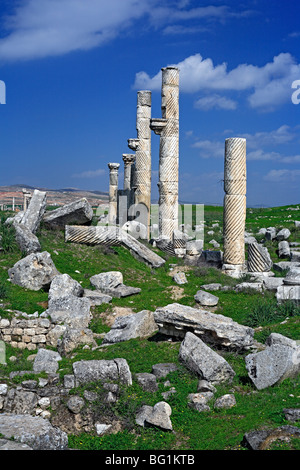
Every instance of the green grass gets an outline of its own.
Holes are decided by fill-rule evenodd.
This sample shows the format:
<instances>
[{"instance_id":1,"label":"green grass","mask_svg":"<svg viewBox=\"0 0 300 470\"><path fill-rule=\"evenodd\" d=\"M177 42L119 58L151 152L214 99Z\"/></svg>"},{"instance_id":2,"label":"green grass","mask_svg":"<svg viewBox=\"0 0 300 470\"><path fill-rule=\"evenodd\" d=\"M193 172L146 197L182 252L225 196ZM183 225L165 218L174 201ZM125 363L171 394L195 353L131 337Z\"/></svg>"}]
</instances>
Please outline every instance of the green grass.
<instances>
[{"instance_id":1,"label":"green grass","mask_svg":"<svg viewBox=\"0 0 300 470\"><path fill-rule=\"evenodd\" d=\"M69 436L69 447L84 450L173 450L244 450L241 444L243 436L246 432L264 427L275 427L289 423L284 419L283 408L299 408L299 379L289 379L277 385L258 392L250 380L245 367L245 354L220 352L233 368L236 373L232 384L218 386L215 398L225 393L234 393L238 405L229 410L214 410L212 401L210 412L199 413L188 406L187 395L197 391L197 378L182 366L178 360L180 341L168 341L156 334L147 339L137 339L91 350L80 347L60 361L60 378L72 373L72 364L79 360L125 358L134 377L139 372L151 372L153 363L172 362L178 365L178 370L169 374L168 379L177 392L167 399L172 409L173 432L163 432L158 429L138 427L134 420L135 413L143 404L152 405L163 400L161 393L169 388L164 386L165 379L160 379L158 392L146 393L134 380L132 387L122 389L119 401L111 406L106 412L121 422L121 430L115 434L100 436L87 433ZM65 243L63 230L47 230L42 226L38 234L42 249L49 252L58 270L69 275L81 283L84 288L91 288L89 277L104 271L118 270L123 273L125 284L142 288L141 294L119 299L93 308L93 316L90 327L95 333L106 333L110 328L106 322L107 317L117 307L131 308L134 313L146 309L152 311L173 302L196 306L194 296L203 284L218 283L234 287L239 281L224 275L219 269L204 267L189 267L186 273L189 283L179 286L173 281L171 267L175 264L182 266L183 262L155 250L167 260L164 266L155 270L138 261L124 247L106 248ZM224 315L241 324L255 328L255 339L263 343L272 331L296 340L300 340L300 327L299 310L289 304L277 306L274 293L261 294L255 291L239 292L228 290L214 293L219 297L219 303L215 313ZM34 292L9 283L7 272L23 255L11 240L6 250L0 254L0 318L10 318L14 309L32 314L36 311L42 313L47 307L47 291ZM289 211L285 208L247 209L246 230L256 234L261 227L275 226L279 228L286 227L291 230L291 240L300 242L300 231L294 228L293 220L299 220L298 211L290 212L292 218L287 218ZM6 344L7 365L0 365L0 379L8 382L10 372L27 370L30 378L34 377L30 356L33 352L18 350ZM223 208L210 206L205 208L205 244L210 238L206 235L213 223L220 223L212 237L222 245ZM268 244L273 261L277 261L276 242ZM100 398L94 407L100 418L105 415ZM284 444L285 449L299 449L299 440ZM98 384L90 384L85 387L100 393ZM85 389L79 388L71 392L82 395ZM174 289L180 293L180 297L174 300ZM12 355L17 359L13 362L9 360ZM2 217L1 234L4 229Z\"/></svg>"}]
</instances>

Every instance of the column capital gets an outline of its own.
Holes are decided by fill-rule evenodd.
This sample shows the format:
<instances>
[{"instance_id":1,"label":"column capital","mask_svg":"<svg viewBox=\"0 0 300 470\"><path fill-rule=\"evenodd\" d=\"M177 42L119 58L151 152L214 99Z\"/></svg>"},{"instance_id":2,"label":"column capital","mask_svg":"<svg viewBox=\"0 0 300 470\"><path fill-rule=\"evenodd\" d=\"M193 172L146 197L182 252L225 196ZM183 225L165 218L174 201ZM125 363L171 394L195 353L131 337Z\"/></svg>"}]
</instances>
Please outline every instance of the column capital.
<instances>
[{"instance_id":1,"label":"column capital","mask_svg":"<svg viewBox=\"0 0 300 470\"><path fill-rule=\"evenodd\" d=\"M118 171L118 170L120 166L120 164L118 163L108 163L108 167L110 170L111 171Z\"/></svg>"},{"instance_id":2,"label":"column capital","mask_svg":"<svg viewBox=\"0 0 300 470\"><path fill-rule=\"evenodd\" d=\"M125 165L130 165L134 163L136 157L135 154L123 154L122 157L123 160Z\"/></svg>"}]
</instances>

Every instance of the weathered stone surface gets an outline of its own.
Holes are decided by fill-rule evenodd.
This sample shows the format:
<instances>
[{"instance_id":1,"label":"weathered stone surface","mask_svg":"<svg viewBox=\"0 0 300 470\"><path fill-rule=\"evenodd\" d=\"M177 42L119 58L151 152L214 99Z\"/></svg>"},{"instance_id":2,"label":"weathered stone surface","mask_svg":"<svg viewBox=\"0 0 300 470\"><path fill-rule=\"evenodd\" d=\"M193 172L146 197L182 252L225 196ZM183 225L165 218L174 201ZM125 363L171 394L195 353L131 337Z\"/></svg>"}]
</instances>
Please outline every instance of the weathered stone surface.
<instances>
[{"instance_id":1,"label":"weathered stone surface","mask_svg":"<svg viewBox=\"0 0 300 470\"><path fill-rule=\"evenodd\" d=\"M50 304L52 300L63 297L71 295L78 297L82 297L84 290L79 282L71 278L71 276L67 274L60 274L55 276L52 281L50 287L48 295L48 300Z\"/></svg>"},{"instance_id":2,"label":"weathered stone surface","mask_svg":"<svg viewBox=\"0 0 300 470\"><path fill-rule=\"evenodd\" d=\"M4 439L0 439L0 451L5 450L13 451L26 450L33 450L31 447L26 444L19 443L17 442Z\"/></svg>"},{"instance_id":3,"label":"weathered stone surface","mask_svg":"<svg viewBox=\"0 0 300 470\"><path fill-rule=\"evenodd\" d=\"M199 290L194 297L194 298L196 301L198 303L203 306L215 306L218 304L219 300L220 299L216 296L207 292L200 290Z\"/></svg>"},{"instance_id":4,"label":"weathered stone surface","mask_svg":"<svg viewBox=\"0 0 300 470\"><path fill-rule=\"evenodd\" d=\"M14 224L16 239L16 241L20 249L23 253L29 254L39 252L41 251L41 248L40 243L36 235L32 233L28 227L25 225L16 223Z\"/></svg>"},{"instance_id":5,"label":"weathered stone surface","mask_svg":"<svg viewBox=\"0 0 300 470\"><path fill-rule=\"evenodd\" d=\"M20 223L25 225L32 233L36 233L39 227L44 214L46 209L47 199L47 193L43 191L35 190L34 191L28 207L21 220Z\"/></svg>"},{"instance_id":6,"label":"weathered stone surface","mask_svg":"<svg viewBox=\"0 0 300 470\"><path fill-rule=\"evenodd\" d=\"M300 267L300 262L282 261L281 262L275 263L274 262L273 268L277 271L281 272L295 267Z\"/></svg>"},{"instance_id":7,"label":"weathered stone surface","mask_svg":"<svg viewBox=\"0 0 300 470\"><path fill-rule=\"evenodd\" d=\"M102 292L105 293L110 290L115 288L122 284L123 284L123 275L121 272L117 271L109 271L111 272L106 272L100 273L91 277L90 280L91 285Z\"/></svg>"},{"instance_id":8,"label":"weathered stone surface","mask_svg":"<svg viewBox=\"0 0 300 470\"><path fill-rule=\"evenodd\" d=\"M62 338L58 341L57 345L59 353L63 356L67 355L67 354L75 349L81 345L87 345L91 347L98 346L93 336L93 332L87 328L79 329L67 327L64 332Z\"/></svg>"},{"instance_id":9,"label":"weathered stone surface","mask_svg":"<svg viewBox=\"0 0 300 470\"><path fill-rule=\"evenodd\" d=\"M145 427L146 422L146 418L147 419L151 416L153 407L152 406L144 405L138 410L137 414L136 412L135 420L136 424L141 425L139 426Z\"/></svg>"},{"instance_id":10,"label":"weathered stone surface","mask_svg":"<svg viewBox=\"0 0 300 470\"><path fill-rule=\"evenodd\" d=\"M132 376L127 361L121 358L117 358L110 360L84 360L73 363L73 374L74 372L76 386L86 383L99 381L103 382L108 381L117 381L127 385L132 385Z\"/></svg>"},{"instance_id":11,"label":"weathered stone surface","mask_svg":"<svg viewBox=\"0 0 300 470\"><path fill-rule=\"evenodd\" d=\"M217 398L214 404L214 408L217 409L226 409L234 407L236 404L236 400L234 395L232 394L226 394L222 396L218 398Z\"/></svg>"},{"instance_id":12,"label":"weathered stone surface","mask_svg":"<svg viewBox=\"0 0 300 470\"><path fill-rule=\"evenodd\" d=\"M266 388L282 381L287 378L296 376L300 371L300 347L293 341L279 335L272 335L268 339L266 343L267 347L262 351L246 356L245 360L246 364L246 368L249 376L258 390Z\"/></svg>"},{"instance_id":13,"label":"weathered stone surface","mask_svg":"<svg viewBox=\"0 0 300 470\"><path fill-rule=\"evenodd\" d=\"M300 302L300 285L285 285L283 284L277 288L276 297L278 303L286 302L287 301L291 301L297 304Z\"/></svg>"},{"instance_id":14,"label":"weathered stone surface","mask_svg":"<svg viewBox=\"0 0 300 470\"><path fill-rule=\"evenodd\" d=\"M289 229L285 228L283 228L277 233L276 238L279 241L286 240L290 237L291 233Z\"/></svg>"},{"instance_id":15,"label":"weathered stone surface","mask_svg":"<svg viewBox=\"0 0 300 470\"><path fill-rule=\"evenodd\" d=\"M243 282L241 283L236 285L234 290L237 292L241 292L249 289L253 289L257 291L262 292L262 282Z\"/></svg>"},{"instance_id":16,"label":"weathered stone surface","mask_svg":"<svg viewBox=\"0 0 300 470\"><path fill-rule=\"evenodd\" d=\"M224 358L215 352L205 344L202 340L192 333L187 332L185 337L181 344L179 352L179 360L190 370L197 374L200 378L208 381L214 384L219 384L225 382L231 382L235 375L234 371Z\"/></svg>"},{"instance_id":17,"label":"weathered stone surface","mask_svg":"<svg viewBox=\"0 0 300 470\"><path fill-rule=\"evenodd\" d=\"M91 319L90 304L88 298L78 297L71 294L63 297L52 298L48 305L48 309L44 313L50 316L52 323L58 324L63 323L67 326L74 328L88 328Z\"/></svg>"},{"instance_id":18,"label":"weathered stone surface","mask_svg":"<svg viewBox=\"0 0 300 470\"><path fill-rule=\"evenodd\" d=\"M214 394L210 391L204 391L206 392L201 392L189 394L188 397L188 406L200 412L205 411L210 411L210 407L207 403L213 398Z\"/></svg>"},{"instance_id":19,"label":"weathered stone surface","mask_svg":"<svg viewBox=\"0 0 300 470\"><path fill-rule=\"evenodd\" d=\"M255 430L245 434L243 441L243 445L251 450L267 450L271 445L275 441L295 437L300 437L300 432L299 428L294 426L286 425L273 429L269 429Z\"/></svg>"},{"instance_id":20,"label":"weathered stone surface","mask_svg":"<svg viewBox=\"0 0 300 470\"><path fill-rule=\"evenodd\" d=\"M87 298L92 306L104 304L102 303L110 303L112 299L112 297L107 294L102 293L96 290L84 289L83 296L85 298Z\"/></svg>"},{"instance_id":21,"label":"weathered stone surface","mask_svg":"<svg viewBox=\"0 0 300 470\"><path fill-rule=\"evenodd\" d=\"M154 320L154 317L152 312L145 310L138 313L117 318L112 328L105 336L102 344L111 344L139 337L145 337L149 336L155 332L158 328Z\"/></svg>"},{"instance_id":22,"label":"weathered stone surface","mask_svg":"<svg viewBox=\"0 0 300 470\"><path fill-rule=\"evenodd\" d=\"M54 277L59 274L59 273L54 264L49 253L45 251L40 253L32 253L19 261L11 268L8 271L11 282L25 288L36 291L40 290L42 288L48 288L50 285Z\"/></svg>"},{"instance_id":23,"label":"weathered stone surface","mask_svg":"<svg viewBox=\"0 0 300 470\"><path fill-rule=\"evenodd\" d=\"M161 378L166 377L169 373L177 370L177 365L173 363L159 363L152 366L152 372L157 378Z\"/></svg>"},{"instance_id":24,"label":"weathered stone surface","mask_svg":"<svg viewBox=\"0 0 300 470\"><path fill-rule=\"evenodd\" d=\"M248 246L248 272L257 272L270 271L273 265L273 263L267 248L262 246L258 243L250 243Z\"/></svg>"},{"instance_id":25,"label":"weathered stone surface","mask_svg":"<svg viewBox=\"0 0 300 470\"><path fill-rule=\"evenodd\" d=\"M278 243L278 254L279 258L285 258L290 257L290 247L288 242L284 240Z\"/></svg>"},{"instance_id":26,"label":"weathered stone surface","mask_svg":"<svg viewBox=\"0 0 300 470\"><path fill-rule=\"evenodd\" d=\"M75 414L81 413L80 412L83 407L85 403L83 398L82 398L78 396L74 395L70 397L67 403L67 406L70 411Z\"/></svg>"},{"instance_id":27,"label":"weathered stone surface","mask_svg":"<svg viewBox=\"0 0 300 470\"><path fill-rule=\"evenodd\" d=\"M263 285L264 289L276 292L279 286L283 285L283 282L284 278L278 277L268 277L263 280Z\"/></svg>"},{"instance_id":28,"label":"weathered stone surface","mask_svg":"<svg viewBox=\"0 0 300 470\"><path fill-rule=\"evenodd\" d=\"M58 352L41 348L38 351L33 364L33 368L34 372L38 373L44 371L48 373L55 373L58 369L59 365L58 363L62 358Z\"/></svg>"},{"instance_id":29,"label":"weathered stone surface","mask_svg":"<svg viewBox=\"0 0 300 470\"><path fill-rule=\"evenodd\" d=\"M276 238L276 228L274 227L268 227L266 231L265 236L267 240L272 240Z\"/></svg>"},{"instance_id":30,"label":"weathered stone surface","mask_svg":"<svg viewBox=\"0 0 300 470\"><path fill-rule=\"evenodd\" d=\"M149 265L154 268L160 267L165 264L165 260L156 253L129 234L123 231L121 241L124 246L130 250L131 254L141 261Z\"/></svg>"},{"instance_id":31,"label":"weathered stone surface","mask_svg":"<svg viewBox=\"0 0 300 470\"><path fill-rule=\"evenodd\" d=\"M179 272L174 274L173 279L176 283L180 285L185 284L188 282L186 276L184 272Z\"/></svg>"},{"instance_id":32,"label":"weathered stone surface","mask_svg":"<svg viewBox=\"0 0 300 470\"><path fill-rule=\"evenodd\" d=\"M138 383L145 391L149 391L153 392L158 390L158 388L157 379L155 375L150 373L137 373L136 375L136 379Z\"/></svg>"},{"instance_id":33,"label":"weathered stone surface","mask_svg":"<svg viewBox=\"0 0 300 470\"><path fill-rule=\"evenodd\" d=\"M286 419L289 421L293 422L300 421L300 408L292 409L294 408L287 408L283 409L283 411L284 414Z\"/></svg>"},{"instance_id":34,"label":"weathered stone surface","mask_svg":"<svg viewBox=\"0 0 300 470\"><path fill-rule=\"evenodd\" d=\"M235 322L230 318L219 314L215 314L198 308L194 308L175 303L159 308L154 312L154 318L159 327L160 332L183 338L186 332L193 330L194 334L200 336L205 342L231 348L249 348L253 343L254 330L248 327L239 324Z\"/></svg>"},{"instance_id":35,"label":"weathered stone surface","mask_svg":"<svg viewBox=\"0 0 300 470\"><path fill-rule=\"evenodd\" d=\"M172 415L172 410L169 404L165 402L159 402L154 405L150 415L146 416L145 421L147 425L153 426L165 431L172 431L172 424L170 419L171 413Z\"/></svg>"},{"instance_id":36,"label":"weathered stone surface","mask_svg":"<svg viewBox=\"0 0 300 470\"><path fill-rule=\"evenodd\" d=\"M290 285L295 286L300 285L300 267L296 268L291 268L288 272L286 276L283 281L284 285Z\"/></svg>"},{"instance_id":37,"label":"weathered stone surface","mask_svg":"<svg viewBox=\"0 0 300 470\"><path fill-rule=\"evenodd\" d=\"M300 252L296 251L291 251L290 256L291 254L291 262L300 263Z\"/></svg>"},{"instance_id":38,"label":"weathered stone surface","mask_svg":"<svg viewBox=\"0 0 300 470\"><path fill-rule=\"evenodd\" d=\"M46 212L43 218L45 225L49 227L62 228L66 225L71 224L75 225L78 224L84 224L90 222L93 216L93 211L91 206L85 197L76 201L67 204L54 210Z\"/></svg>"},{"instance_id":39,"label":"weathered stone surface","mask_svg":"<svg viewBox=\"0 0 300 470\"><path fill-rule=\"evenodd\" d=\"M0 433L4 438L9 439L14 438L15 441L22 444L26 444L34 450L66 450L68 446L68 438L66 433L51 425L49 421L40 417L35 416L35 417L28 414L16 414L2 413L0 416Z\"/></svg>"}]
</instances>

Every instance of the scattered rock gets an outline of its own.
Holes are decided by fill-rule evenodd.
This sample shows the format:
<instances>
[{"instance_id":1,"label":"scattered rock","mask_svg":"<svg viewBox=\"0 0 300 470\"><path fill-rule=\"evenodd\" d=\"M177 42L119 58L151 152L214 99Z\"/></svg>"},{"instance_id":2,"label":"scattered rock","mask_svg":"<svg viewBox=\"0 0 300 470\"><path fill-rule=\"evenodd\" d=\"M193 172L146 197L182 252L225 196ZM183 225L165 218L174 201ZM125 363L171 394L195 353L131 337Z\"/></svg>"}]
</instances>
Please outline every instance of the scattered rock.
<instances>
[{"instance_id":1,"label":"scattered rock","mask_svg":"<svg viewBox=\"0 0 300 470\"><path fill-rule=\"evenodd\" d=\"M13 267L8 270L9 277L12 283L35 291L42 289L48 289L54 277L58 275L59 273L54 264L49 253L45 251L40 253L33 253L18 261Z\"/></svg>"},{"instance_id":2,"label":"scattered rock","mask_svg":"<svg viewBox=\"0 0 300 470\"><path fill-rule=\"evenodd\" d=\"M43 191L34 190L28 207L26 211L22 217L19 223L23 224L34 234L36 233L39 227L43 217L46 209L47 199L47 193Z\"/></svg>"},{"instance_id":3,"label":"scattered rock","mask_svg":"<svg viewBox=\"0 0 300 470\"><path fill-rule=\"evenodd\" d=\"M220 299L216 296L207 292L200 290L199 290L194 297L194 298L196 301L198 303L203 306L215 306L218 304L219 300Z\"/></svg>"},{"instance_id":4,"label":"scattered rock","mask_svg":"<svg viewBox=\"0 0 300 470\"><path fill-rule=\"evenodd\" d=\"M115 271L110 272L102 273L95 275L90 278L91 285L101 292L110 296L119 298L128 296L140 293L142 289L129 286L123 285L123 276L121 272Z\"/></svg>"},{"instance_id":5,"label":"scattered rock","mask_svg":"<svg viewBox=\"0 0 300 470\"><path fill-rule=\"evenodd\" d=\"M44 222L47 227L56 228L63 228L69 224L77 225L89 223L92 219L93 215L93 210L86 198L83 198L76 201L67 204L54 210L46 212L43 218Z\"/></svg>"},{"instance_id":6,"label":"scattered rock","mask_svg":"<svg viewBox=\"0 0 300 470\"><path fill-rule=\"evenodd\" d=\"M55 373L58 369L59 366L58 363L62 358L58 352L41 348L38 351L33 364L33 368L34 372L38 373L44 371L48 373Z\"/></svg>"},{"instance_id":7,"label":"scattered rock","mask_svg":"<svg viewBox=\"0 0 300 470\"><path fill-rule=\"evenodd\" d=\"M154 392L158 390L158 385L156 379L157 379L155 375L150 373L137 373L136 375L136 379L139 385L146 391Z\"/></svg>"},{"instance_id":8,"label":"scattered rock","mask_svg":"<svg viewBox=\"0 0 300 470\"><path fill-rule=\"evenodd\" d=\"M155 321L159 327L159 331L163 334L184 338L186 332L192 330L195 335L199 335L205 342L228 348L248 349L253 343L254 330L243 325L240 325L231 319L220 314L216 314L203 310L175 303L159 308L154 312L154 317Z\"/></svg>"},{"instance_id":9,"label":"scattered rock","mask_svg":"<svg viewBox=\"0 0 300 470\"><path fill-rule=\"evenodd\" d=\"M41 251L41 246L39 241L36 235L31 232L29 228L25 225L19 223L15 223L14 225L15 231L16 241L21 251L22 252L27 254L28 255L32 253L36 253Z\"/></svg>"},{"instance_id":10,"label":"scattered rock","mask_svg":"<svg viewBox=\"0 0 300 470\"><path fill-rule=\"evenodd\" d=\"M285 379L294 377L300 372L300 362L299 358L300 352L300 348L295 341L278 334L277 335L271 334L266 343L266 348L262 351L248 355L245 359L248 375L258 390L260 390L281 382Z\"/></svg>"},{"instance_id":11,"label":"scattered rock","mask_svg":"<svg viewBox=\"0 0 300 470\"><path fill-rule=\"evenodd\" d=\"M231 382L235 374L235 373L231 367L224 358L215 352L210 348L199 338L192 333L187 332L185 337L181 344L179 352L179 359L183 364L187 368L198 375L202 379L206 380L214 384L219 384L225 382Z\"/></svg>"},{"instance_id":12,"label":"scattered rock","mask_svg":"<svg viewBox=\"0 0 300 470\"><path fill-rule=\"evenodd\" d=\"M291 233L289 229L285 228L283 228L277 233L276 238L279 241L286 240L290 237Z\"/></svg>"},{"instance_id":13,"label":"scattered rock","mask_svg":"<svg viewBox=\"0 0 300 470\"><path fill-rule=\"evenodd\" d=\"M284 240L278 243L278 254L279 258L286 258L290 257L290 247L288 242Z\"/></svg>"},{"instance_id":14,"label":"scattered rock","mask_svg":"<svg viewBox=\"0 0 300 470\"><path fill-rule=\"evenodd\" d=\"M200 412L205 411L210 411L210 407L207 403L213 398L214 394L210 391L204 391L206 392L193 393L188 395L188 406Z\"/></svg>"},{"instance_id":15,"label":"scattered rock","mask_svg":"<svg viewBox=\"0 0 300 470\"><path fill-rule=\"evenodd\" d=\"M274 441L295 437L300 437L300 431L298 427L288 425L286 426L282 426L275 429L269 429L255 430L245 434L243 441L243 445L251 450L267 450Z\"/></svg>"},{"instance_id":16,"label":"scattered rock","mask_svg":"<svg viewBox=\"0 0 300 470\"><path fill-rule=\"evenodd\" d=\"M164 431L172 431L172 424L170 418L172 410L169 404L165 402L157 402L154 406L148 416L146 416L145 421L146 424L160 429Z\"/></svg>"},{"instance_id":17,"label":"scattered rock","mask_svg":"<svg viewBox=\"0 0 300 470\"><path fill-rule=\"evenodd\" d=\"M108 360L86 360L78 361L73 363L73 370L76 386L86 383L99 381L103 382L108 381L115 381L123 383L125 385L132 385L132 376L127 361L121 357L116 359Z\"/></svg>"},{"instance_id":18,"label":"scattered rock","mask_svg":"<svg viewBox=\"0 0 300 470\"><path fill-rule=\"evenodd\" d=\"M7 439L13 438L16 442L27 445L34 450L66 450L68 446L68 439L67 434L56 427L52 426L48 420L40 417L32 416L28 414L18 414L0 413L0 435Z\"/></svg>"},{"instance_id":19,"label":"scattered rock","mask_svg":"<svg viewBox=\"0 0 300 470\"><path fill-rule=\"evenodd\" d=\"M176 364L172 363L159 363L152 366L152 373L158 378L162 378L166 377L169 373L177 370L178 368Z\"/></svg>"},{"instance_id":20,"label":"scattered rock","mask_svg":"<svg viewBox=\"0 0 300 470\"><path fill-rule=\"evenodd\" d=\"M174 274L173 279L176 283L180 285L185 284L188 282L186 276L184 272L176 272L178 273Z\"/></svg>"},{"instance_id":21,"label":"scattered rock","mask_svg":"<svg viewBox=\"0 0 300 470\"><path fill-rule=\"evenodd\" d=\"M144 310L135 314L117 318L111 329L105 336L102 344L111 344L123 341L126 341L133 338L150 336L152 334L158 329L157 325L154 320L154 316L152 312Z\"/></svg>"},{"instance_id":22,"label":"scattered rock","mask_svg":"<svg viewBox=\"0 0 300 470\"><path fill-rule=\"evenodd\" d=\"M226 394L222 396L218 398L217 398L214 404L214 408L217 409L228 409L234 407L236 404L236 400L234 395L232 394Z\"/></svg>"},{"instance_id":23,"label":"scattered rock","mask_svg":"<svg viewBox=\"0 0 300 470\"><path fill-rule=\"evenodd\" d=\"M55 299L71 295L78 297L82 297L84 290L79 282L71 278L71 276L67 274L60 274L55 276L51 282L48 297L49 304L51 305L51 301Z\"/></svg>"},{"instance_id":24,"label":"scattered rock","mask_svg":"<svg viewBox=\"0 0 300 470\"><path fill-rule=\"evenodd\" d=\"M300 408L292 409L294 408L286 408L282 410L284 411L283 412L286 420L293 422L300 421Z\"/></svg>"}]
</instances>

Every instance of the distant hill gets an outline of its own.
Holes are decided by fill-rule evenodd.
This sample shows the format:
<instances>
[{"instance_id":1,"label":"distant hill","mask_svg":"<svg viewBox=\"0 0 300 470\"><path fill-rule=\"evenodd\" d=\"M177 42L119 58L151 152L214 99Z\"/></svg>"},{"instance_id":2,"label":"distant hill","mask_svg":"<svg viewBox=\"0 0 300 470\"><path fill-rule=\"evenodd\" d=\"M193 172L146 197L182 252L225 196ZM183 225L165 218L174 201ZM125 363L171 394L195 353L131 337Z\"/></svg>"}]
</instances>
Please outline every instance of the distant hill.
<instances>
[{"instance_id":1,"label":"distant hill","mask_svg":"<svg viewBox=\"0 0 300 470\"><path fill-rule=\"evenodd\" d=\"M33 192L36 189L47 192L47 199L48 205L55 205L60 206L85 197L93 207L108 203L108 192L94 190L85 190L74 188L65 188L55 189L40 187L35 187L24 184L12 184L14 185L0 186L0 205L6 205L11 206L13 203L21 208L23 204L23 197L22 190L26 188L29 192Z\"/></svg>"}]
</instances>

